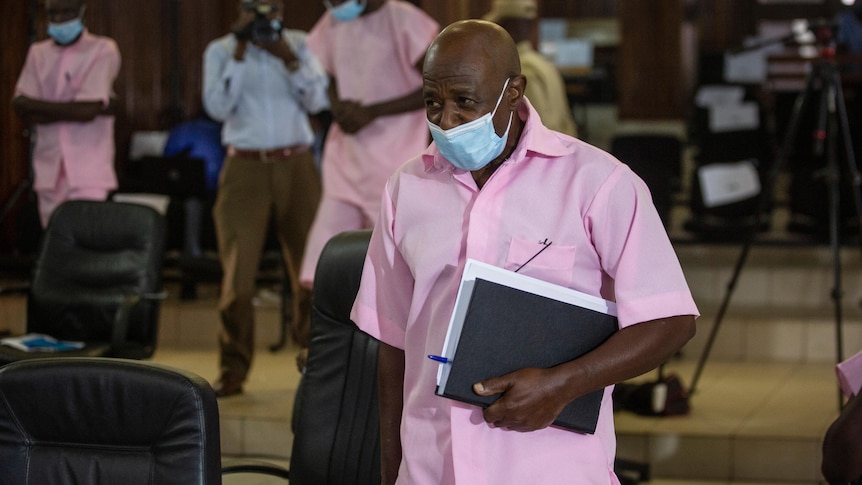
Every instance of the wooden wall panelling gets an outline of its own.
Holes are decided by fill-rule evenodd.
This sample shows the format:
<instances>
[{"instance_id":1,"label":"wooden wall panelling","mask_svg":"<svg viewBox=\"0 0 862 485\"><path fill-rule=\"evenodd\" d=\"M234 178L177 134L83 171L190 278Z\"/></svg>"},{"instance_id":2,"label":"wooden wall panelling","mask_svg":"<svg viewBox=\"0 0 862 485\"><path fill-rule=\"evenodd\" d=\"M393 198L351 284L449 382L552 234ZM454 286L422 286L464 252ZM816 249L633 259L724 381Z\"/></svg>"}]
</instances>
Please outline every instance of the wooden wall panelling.
<instances>
[{"instance_id":1,"label":"wooden wall panelling","mask_svg":"<svg viewBox=\"0 0 862 485\"><path fill-rule=\"evenodd\" d=\"M561 1L555 0L544 0L540 2L540 11L543 16L548 17L577 18L604 18L616 16L616 12L618 0Z\"/></svg>"},{"instance_id":2,"label":"wooden wall panelling","mask_svg":"<svg viewBox=\"0 0 862 485\"><path fill-rule=\"evenodd\" d=\"M0 72L4 73L0 79L0 207L5 207L18 187L27 179L29 172L29 136L27 128L12 110L11 102L18 75L24 63L31 38L31 10L36 8L36 0L17 0L0 2L0 16L4 40L0 57ZM17 214L24 200L21 196L9 213L0 223L0 250L6 252L12 250Z\"/></svg>"},{"instance_id":3,"label":"wooden wall panelling","mask_svg":"<svg viewBox=\"0 0 862 485\"><path fill-rule=\"evenodd\" d=\"M695 20L699 33L699 46L702 50L713 51L722 51L742 46L745 38L752 35L756 32L755 2L748 0L700 0L695 11Z\"/></svg>"},{"instance_id":4,"label":"wooden wall panelling","mask_svg":"<svg viewBox=\"0 0 862 485\"><path fill-rule=\"evenodd\" d=\"M621 38L618 54L618 82L619 118L624 119L641 119L684 118L686 110L685 105L688 98L686 87L689 83L684 79L683 58L683 10L682 0L654 0L647 2L640 0L620 0L618 4Z\"/></svg>"},{"instance_id":5,"label":"wooden wall panelling","mask_svg":"<svg viewBox=\"0 0 862 485\"><path fill-rule=\"evenodd\" d=\"M237 15L239 0L87 0L86 24L92 32L112 37L117 41L124 61L115 88L121 101L116 126L118 169L126 162L131 131L159 129L161 111L178 105L187 117L199 110L203 51L210 41L226 33ZM30 3L38 0L0 1L0 12L5 38L2 61L4 75L0 85L1 97L0 131L3 135L0 170L0 202L5 201L20 181L26 176L28 168L28 143L22 135L24 127L12 113L9 104L17 74L22 66L28 43L28 26L35 20L38 39L45 38L44 18L34 19L28 10ZM410 0L425 10L443 26L460 19L481 17L490 9L491 0ZM584 2L561 2L542 0L539 7L546 16L599 16L612 15L623 0L607 0ZM285 26L309 30L325 10L320 0L305 2L286 0Z\"/></svg>"}]
</instances>

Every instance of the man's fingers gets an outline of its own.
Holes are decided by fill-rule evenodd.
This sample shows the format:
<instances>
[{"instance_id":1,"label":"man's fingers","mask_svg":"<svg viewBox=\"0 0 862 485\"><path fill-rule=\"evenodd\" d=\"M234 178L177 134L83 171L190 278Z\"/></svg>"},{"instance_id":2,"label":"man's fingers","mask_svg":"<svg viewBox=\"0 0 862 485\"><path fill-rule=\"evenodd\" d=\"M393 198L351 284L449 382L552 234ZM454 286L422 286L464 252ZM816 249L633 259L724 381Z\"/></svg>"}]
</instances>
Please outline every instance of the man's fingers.
<instances>
[{"instance_id":1,"label":"man's fingers","mask_svg":"<svg viewBox=\"0 0 862 485\"><path fill-rule=\"evenodd\" d=\"M473 389L476 394L483 396L488 396L504 392L510 387L510 383L503 378L493 378L473 384Z\"/></svg>"}]
</instances>

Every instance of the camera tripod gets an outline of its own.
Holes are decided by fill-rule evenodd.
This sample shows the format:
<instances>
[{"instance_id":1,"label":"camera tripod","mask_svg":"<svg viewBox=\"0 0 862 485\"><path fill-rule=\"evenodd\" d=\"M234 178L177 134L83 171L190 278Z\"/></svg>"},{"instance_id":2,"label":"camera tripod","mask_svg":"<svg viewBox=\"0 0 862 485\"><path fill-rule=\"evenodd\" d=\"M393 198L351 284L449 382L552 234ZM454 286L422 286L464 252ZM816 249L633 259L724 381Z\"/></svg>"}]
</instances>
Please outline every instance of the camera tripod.
<instances>
[{"instance_id":1,"label":"camera tripod","mask_svg":"<svg viewBox=\"0 0 862 485\"><path fill-rule=\"evenodd\" d=\"M798 133L804 107L819 92L819 100L813 150L815 158L825 156L826 163L823 175L826 181L828 200L828 228L833 270L833 288L831 294L834 306L836 349L836 362L843 361L842 310L841 302L843 294L841 279L839 220L840 200L840 169L838 165L837 141L840 130L847 169L852 178L852 192L860 234L862 239L862 197L860 193L860 176L856 165L845 102L839 72L834 57L834 48L820 48L820 56L815 59L808 74L804 89L796 97L784 138L759 197L756 214L737 260L723 299L717 311L712 328L696 368L689 391L693 395L729 304L738 279L745 263L759 227L764 223L777 179L792 149L795 137ZM843 403L839 389L839 404Z\"/></svg>"}]
</instances>

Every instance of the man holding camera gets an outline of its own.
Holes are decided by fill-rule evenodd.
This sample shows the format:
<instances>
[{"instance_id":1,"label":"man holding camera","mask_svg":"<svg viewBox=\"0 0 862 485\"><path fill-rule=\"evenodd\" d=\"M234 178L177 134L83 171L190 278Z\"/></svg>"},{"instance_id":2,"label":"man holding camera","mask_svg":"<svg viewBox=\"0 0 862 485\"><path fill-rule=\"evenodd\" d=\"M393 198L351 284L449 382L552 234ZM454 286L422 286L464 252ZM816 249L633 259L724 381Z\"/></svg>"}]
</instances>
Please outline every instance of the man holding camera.
<instances>
[{"instance_id":1,"label":"man holding camera","mask_svg":"<svg viewBox=\"0 0 862 485\"><path fill-rule=\"evenodd\" d=\"M275 218L279 240L288 270L293 297L292 330L294 339L305 342L306 336L297 334L310 309L310 294L298 286L296 274L303 254L306 236L320 199L320 183L310 147L314 139L308 115L328 108L327 75L306 47L306 33L281 28L284 5L282 0L242 0L240 14L231 33L211 42L204 53L203 104L213 118L223 122L222 140L227 147L227 156L222 170L214 211L219 253L224 273L219 304L221 324L219 336L220 354L220 376L214 387L219 397L241 393L251 365L254 346L254 312L252 300L256 289L256 277L271 214Z\"/></svg>"}]
</instances>

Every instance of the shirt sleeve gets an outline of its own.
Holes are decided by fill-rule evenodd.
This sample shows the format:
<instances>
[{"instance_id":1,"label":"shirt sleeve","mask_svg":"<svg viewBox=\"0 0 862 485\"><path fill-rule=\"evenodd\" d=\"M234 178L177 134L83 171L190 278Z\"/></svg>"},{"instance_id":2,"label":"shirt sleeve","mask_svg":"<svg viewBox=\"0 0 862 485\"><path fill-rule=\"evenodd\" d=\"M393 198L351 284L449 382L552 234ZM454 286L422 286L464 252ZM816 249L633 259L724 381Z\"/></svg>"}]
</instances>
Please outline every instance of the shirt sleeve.
<instances>
[{"instance_id":1,"label":"shirt sleeve","mask_svg":"<svg viewBox=\"0 0 862 485\"><path fill-rule=\"evenodd\" d=\"M327 92L329 77L317 59L308 48L305 34L285 32L285 37L299 60L299 69L289 73L294 91L294 95L300 102L305 110L311 113L318 113L329 108L329 101Z\"/></svg>"},{"instance_id":2,"label":"shirt sleeve","mask_svg":"<svg viewBox=\"0 0 862 485\"><path fill-rule=\"evenodd\" d=\"M325 72L330 73L334 72L334 68L332 59L328 49L326 40L329 34L328 27L331 22L330 15L327 13L324 14L308 34L307 41L307 45L310 52L319 62Z\"/></svg>"},{"instance_id":3,"label":"shirt sleeve","mask_svg":"<svg viewBox=\"0 0 862 485\"><path fill-rule=\"evenodd\" d=\"M217 40L209 45L204 53L203 94L203 101L204 107L210 116L219 121L225 121L236 106L241 92L244 72L243 63L235 60L226 43L221 40Z\"/></svg>"},{"instance_id":4,"label":"shirt sleeve","mask_svg":"<svg viewBox=\"0 0 862 485\"><path fill-rule=\"evenodd\" d=\"M115 41L111 39L103 39L97 54L81 83L81 89L74 95L74 101L91 101L98 100L107 106L113 93L113 85L119 73L121 62L121 57L119 49Z\"/></svg>"},{"instance_id":5,"label":"shirt sleeve","mask_svg":"<svg viewBox=\"0 0 862 485\"><path fill-rule=\"evenodd\" d=\"M16 84L13 97L24 96L29 98L38 99L42 98L41 87L38 78L37 66L36 59L35 46L31 46L28 50L25 62Z\"/></svg>"},{"instance_id":6,"label":"shirt sleeve","mask_svg":"<svg viewBox=\"0 0 862 485\"><path fill-rule=\"evenodd\" d=\"M440 25L423 11L417 8L412 8L408 11L412 12L401 26L402 38L400 44L408 57L406 60L410 65L415 65L425 54L429 46L440 32Z\"/></svg>"},{"instance_id":7,"label":"shirt sleeve","mask_svg":"<svg viewBox=\"0 0 862 485\"><path fill-rule=\"evenodd\" d=\"M679 315L699 315L698 311L689 290L680 264L645 184L626 166L620 163L600 187L587 213L593 243L600 258L603 270L613 279L615 299L617 303L620 326L624 327L632 324Z\"/></svg>"},{"instance_id":8,"label":"shirt sleeve","mask_svg":"<svg viewBox=\"0 0 862 485\"><path fill-rule=\"evenodd\" d=\"M383 197L379 219L373 231L363 270L360 286L351 314L351 318L359 328L373 337L389 345L403 350L405 346L406 324L409 315L414 288L414 279L395 242L393 229L395 209L387 187Z\"/></svg>"}]
</instances>

